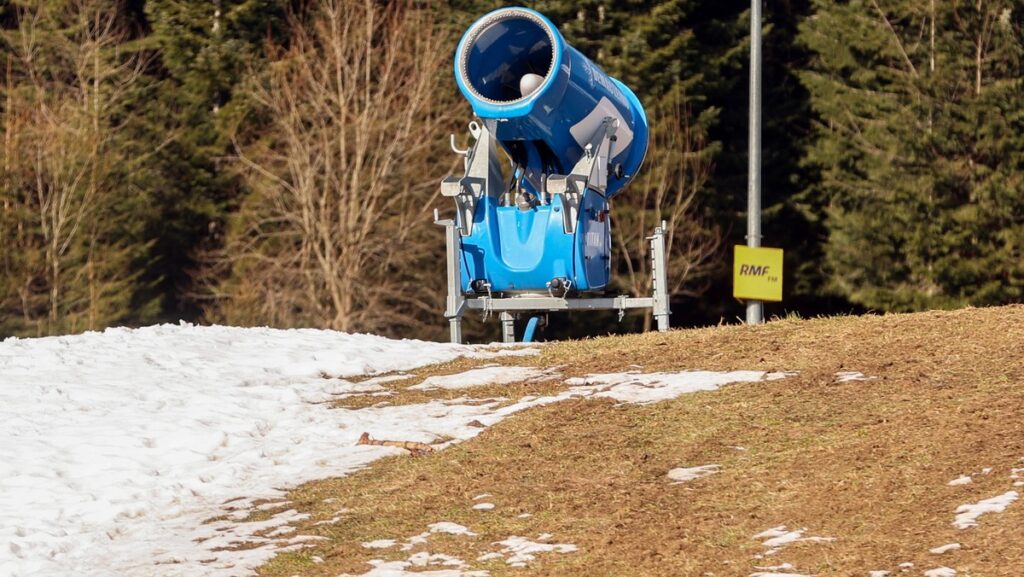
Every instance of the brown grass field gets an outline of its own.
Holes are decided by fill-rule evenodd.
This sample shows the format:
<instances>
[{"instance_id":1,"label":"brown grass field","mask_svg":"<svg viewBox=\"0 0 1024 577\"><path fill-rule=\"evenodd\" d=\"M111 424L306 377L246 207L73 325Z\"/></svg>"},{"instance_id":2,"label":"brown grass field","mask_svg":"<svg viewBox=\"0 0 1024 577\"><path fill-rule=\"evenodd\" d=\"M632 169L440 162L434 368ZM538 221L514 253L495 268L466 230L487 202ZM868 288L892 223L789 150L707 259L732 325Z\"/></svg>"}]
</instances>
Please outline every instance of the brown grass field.
<instances>
[{"instance_id":1,"label":"brown grass field","mask_svg":"<svg viewBox=\"0 0 1024 577\"><path fill-rule=\"evenodd\" d=\"M1016 490L1011 469L1024 467L1024 306L913 314L774 321L760 327L730 326L558 343L544 346L541 355L500 361L518 365L559 366L564 377L623 370L631 364L650 371L754 369L798 373L778 381L738 384L650 405L624 405L608 400L571 400L519 413L482 432L477 438L427 456L387 458L352 476L306 483L291 492L291 506L312 515L296 533L326 537L310 549L280 554L259 570L263 576L333 576L367 573L371 559L403 560L416 551L451 554L494 576L749 576L766 566L793 565L776 572L825 576L869 576L869 571L888 570L894 575L918 575L943 565L971 577L1024 576L1024 499L980 518L978 528L960 529L953 526L956 507ZM577 552L539 555L524 568L508 567L503 560L475 561L509 535L536 536L550 532L553 543L576 544ZM410 552L362 547L363 542L387 538L402 541L440 520L467 525L477 537L439 535ZM768 558L755 558L767 550L753 535L781 525L835 541L793 543ZM474 397L547 394L565 387L558 381L470 389ZM670 468L720 464L721 472L679 485L665 478ZM388 384L398 391L392 403L466 395L467 391L404 392L414 379ZM463 371L475 362L463 360L418 371L417 377ZM838 383L836 372L859 371L875 379ZM473 497L487 492L495 510L473 511ZM963 548L937 555L929 549L956 542ZM964 473L973 477L973 483L954 487L946 484Z\"/></svg>"}]
</instances>

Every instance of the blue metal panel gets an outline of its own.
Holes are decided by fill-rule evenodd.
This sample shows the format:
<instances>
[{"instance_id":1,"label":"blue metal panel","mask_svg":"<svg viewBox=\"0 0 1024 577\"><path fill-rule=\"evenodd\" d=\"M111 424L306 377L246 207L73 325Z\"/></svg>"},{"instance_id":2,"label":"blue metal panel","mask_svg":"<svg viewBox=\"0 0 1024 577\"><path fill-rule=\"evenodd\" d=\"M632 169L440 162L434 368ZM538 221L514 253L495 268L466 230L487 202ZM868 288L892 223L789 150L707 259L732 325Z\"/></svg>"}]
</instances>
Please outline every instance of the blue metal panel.
<instances>
[{"instance_id":1,"label":"blue metal panel","mask_svg":"<svg viewBox=\"0 0 1024 577\"><path fill-rule=\"evenodd\" d=\"M494 199L486 198L478 206L472 235L462 237L462 286L469 293L475 280L487 280L494 292L546 291L548 282L556 278L569 280L576 291L602 290L608 283L610 276L610 233L606 202L600 195L588 191L582 204L579 224L573 234L565 234L561 212L564 208L560 197L556 197L550 205L538 206L524 212L515 207L499 207Z\"/></svg>"}]
</instances>

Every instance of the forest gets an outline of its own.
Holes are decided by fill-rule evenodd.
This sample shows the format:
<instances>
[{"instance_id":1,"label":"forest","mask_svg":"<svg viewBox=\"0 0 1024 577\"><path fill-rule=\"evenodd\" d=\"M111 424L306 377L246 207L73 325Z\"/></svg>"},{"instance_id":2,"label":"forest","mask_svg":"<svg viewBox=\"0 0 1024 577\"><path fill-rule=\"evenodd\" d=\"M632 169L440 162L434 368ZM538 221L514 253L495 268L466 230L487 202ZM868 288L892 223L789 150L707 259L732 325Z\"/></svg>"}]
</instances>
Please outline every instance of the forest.
<instances>
[{"instance_id":1,"label":"forest","mask_svg":"<svg viewBox=\"0 0 1024 577\"><path fill-rule=\"evenodd\" d=\"M455 88L451 60L460 34L475 18L504 3L480 0L5 0L0 9L0 337L52 335L182 320L245 326L312 327L430 339L444 338L444 238L432 212L452 213L451 200L440 198L439 181L460 167L449 149L449 133L463 141L472 113ZM1021 302L1024 286L1024 9L1019 0L777 0L764 6L764 244L786 250L785 299L766 308L769 316L928 310ZM650 281L646 236L663 219L668 225L674 326L736 322L743 309L731 291L731 246L743 243L746 199L749 3L745 0L541 0L524 3L550 17L571 44L637 93L651 118L651 147L642 173L614 203L615 294L646 294ZM588 315L553 324L554 335L637 331L651 325L647 316Z\"/></svg>"}]
</instances>

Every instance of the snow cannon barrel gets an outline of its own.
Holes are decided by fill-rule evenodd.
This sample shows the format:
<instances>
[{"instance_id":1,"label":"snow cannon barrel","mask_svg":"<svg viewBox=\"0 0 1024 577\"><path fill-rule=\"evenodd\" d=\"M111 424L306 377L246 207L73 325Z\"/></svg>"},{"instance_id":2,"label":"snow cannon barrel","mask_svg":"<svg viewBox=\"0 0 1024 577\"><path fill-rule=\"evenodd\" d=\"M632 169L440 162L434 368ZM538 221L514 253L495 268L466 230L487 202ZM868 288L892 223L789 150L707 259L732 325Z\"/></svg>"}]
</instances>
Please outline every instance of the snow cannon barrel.
<instances>
[{"instance_id":1,"label":"snow cannon barrel","mask_svg":"<svg viewBox=\"0 0 1024 577\"><path fill-rule=\"evenodd\" d=\"M625 85L610 76L566 42L558 30L546 17L531 9L515 7L496 10L482 17L468 28L457 47L454 64L457 84L475 112L522 170L525 181L536 191L542 190L544 176L554 174L568 174L585 153L585 147L606 118L613 118L617 125L611 148L606 196L611 197L622 189L636 174L644 160L648 143L648 125L643 107L633 92Z\"/></svg>"}]
</instances>

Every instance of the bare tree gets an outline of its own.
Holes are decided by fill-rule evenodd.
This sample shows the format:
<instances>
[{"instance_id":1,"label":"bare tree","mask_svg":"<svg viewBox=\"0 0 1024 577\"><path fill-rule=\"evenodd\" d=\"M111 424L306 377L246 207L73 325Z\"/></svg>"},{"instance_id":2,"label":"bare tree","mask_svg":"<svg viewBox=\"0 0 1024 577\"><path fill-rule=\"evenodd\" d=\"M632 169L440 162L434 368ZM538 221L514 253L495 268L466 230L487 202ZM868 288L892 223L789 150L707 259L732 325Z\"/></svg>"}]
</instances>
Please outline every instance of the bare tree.
<instances>
[{"instance_id":1,"label":"bare tree","mask_svg":"<svg viewBox=\"0 0 1024 577\"><path fill-rule=\"evenodd\" d=\"M214 300L208 310L210 317L235 324L312 325L344 330L392 331L401 327L420 326L427 315L436 315L436 296L422 284L423 262L433 252L423 234L430 230L429 206L437 188L435 165L446 106L435 99L445 68L442 38L429 13L411 2L378 3L367 0L325 0L312 14L292 21L290 42L244 92L257 106L256 119L264 124L252 134L242 134L236 147L238 164L250 191L229 233L224 249L212 255L213 272L224 271L227 279L214 284Z\"/></svg>"},{"instance_id":2,"label":"bare tree","mask_svg":"<svg viewBox=\"0 0 1024 577\"><path fill-rule=\"evenodd\" d=\"M106 0L73 0L66 2L31 2L17 5L18 28L5 37L9 50L5 80L3 184L0 234L4 243L6 282L0 296L0 305L5 311L17 310L22 321L8 330L40 334L98 328L126 313L127 287L135 276L125 265L124 250L111 243L107 208L119 198L112 176L118 163L114 144L119 132L117 111L141 77L142 64L138 58L121 54L118 48L128 37L119 24L116 2Z\"/></svg>"},{"instance_id":3,"label":"bare tree","mask_svg":"<svg viewBox=\"0 0 1024 577\"><path fill-rule=\"evenodd\" d=\"M669 291L671 296L699 296L708 288L708 276L721 262L722 235L719 228L703 219L698 204L700 196L712 174L711 150L706 147L703 127L694 122L684 95L673 95L652 114L650 148L642 175L629 189L615 209L615 237L619 275L629 293L635 296L651 294L651 257L648 237L663 221L667 223L666 250L668 255ZM644 330L651 329L651 315L644 318Z\"/></svg>"}]
</instances>

